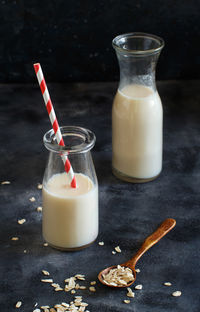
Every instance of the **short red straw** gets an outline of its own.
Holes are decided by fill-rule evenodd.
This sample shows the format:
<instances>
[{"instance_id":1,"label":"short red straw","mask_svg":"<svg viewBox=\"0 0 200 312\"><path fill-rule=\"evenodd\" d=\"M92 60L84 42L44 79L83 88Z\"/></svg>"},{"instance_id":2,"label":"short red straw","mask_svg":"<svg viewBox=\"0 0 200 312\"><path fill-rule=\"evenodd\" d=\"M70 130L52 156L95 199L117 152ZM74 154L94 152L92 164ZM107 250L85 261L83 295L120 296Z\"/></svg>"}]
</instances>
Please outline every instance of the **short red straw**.
<instances>
[{"instance_id":1,"label":"short red straw","mask_svg":"<svg viewBox=\"0 0 200 312\"><path fill-rule=\"evenodd\" d=\"M57 142L59 145L63 146L65 145L63 139L60 129L52 103L50 97L47 87L44 77L41 67L40 63L33 64L35 71L38 81L43 97L48 114L55 134ZM76 182L74 173L72 167L68 158L67 155L62 155L62 157L64 164L65 170L70 180L70 184L72 188L76 188Z\"/></svg>"}]
</instances>

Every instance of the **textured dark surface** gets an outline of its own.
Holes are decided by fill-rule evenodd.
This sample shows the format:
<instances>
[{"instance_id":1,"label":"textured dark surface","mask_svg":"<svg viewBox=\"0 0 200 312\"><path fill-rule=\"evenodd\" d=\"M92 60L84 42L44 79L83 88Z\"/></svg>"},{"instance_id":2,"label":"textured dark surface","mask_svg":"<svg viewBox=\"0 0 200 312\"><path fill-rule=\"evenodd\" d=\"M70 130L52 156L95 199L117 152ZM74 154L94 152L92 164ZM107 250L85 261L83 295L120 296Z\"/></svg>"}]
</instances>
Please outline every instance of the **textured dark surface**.
<instances>
[{"instance_id":1,"label":"textured dark surface","mask_svg":"<svg viewBox=\"0 0 200 312\"><path fill-rule=\"evenodd\" d=\"M49 90L61 125L78 125L86 127L94 131L97 137L97 141L93 151L93 156L99 183L100 211L100 232L97 240L90 248L77 252L61 252L48 247L44 247L41 232L41 213L36 212L36 207L41 205L41 191L37 189L37 183L41 182L48 153L43 146L42 137L50 126L38 85L0 85L0 121L1 135L0 139L1 153L0 163L1 181L7 180L11 181L11 185L0 185L1 208L0 229L1 233L0 264L0 310L6 312L15 311L15 303L20 299L23 303L20 312L31 312L36 301L40 305L52 305L63 301L69 302L73 296L69 293L55 292L50 285L40 282L42 269L48 270L54 280L62 285L64 279L77 273L86 274L86 281L81 284L89 286L89 281L97 279L97 273L103 268L112 264L121 263L130 258L140 246L144 239L148 235L168 216L177 219L177 226L163 239L143 256L137 265L141 270L137 277L137 284L143 284L143 290L135 291L135 297L128 306L123 303L123 299L127 299L125 290L111 290L97 283L95 293L91 293L87 290L77 291L89 304L88 311L93 312L120 311L145 312L199 312L200 303L199 288L200 271L199 267L200 231L199 205L200 201L199 187L200 183L200 110L199 81L189 81L185 82L170 81L157 83L164 107L164 155L163 170L158 180L145 184L129 184L116 179L111 173L111 102L117 86L112 83L62 85L58 84L49 84ZM123 253L114 255L110 252L119 244ZM176 290L182 290L182 296L178 298L171 297L171 293ZM27 222L21 225L16 222L21 218L26 218ZM165 281L172 282L172 287L162 286ZM18 236L20 241L11 241L12 236ZM105 241L105 246L99 246L98 241ZM28 200L33 196L37 199L34 203Z\"/></svg>"},{"instance_id":2,"label":"textured dark surface","mask_svg":"<svg viewBox=\"0 0 200 312\"><path fill-rule=\"evenodd\" d=\"M159 79L200 79L200 62L198 44L200 40L200 21L199 17L200 7L200 1L196 0L159 0L155 1L143 0L88 0L82 1L58 0L54 1L24 0L0 0L0 34L1 38L0 47L0 82L36 82L32 66L33 62L40 62L43 66L48 81L54 82L105 81L111 81L118 80L118 64L110 42L117 35L129 32L147 32L163 37L166 43L160 59L157 73Z\"/></svg>"}]
</instances>

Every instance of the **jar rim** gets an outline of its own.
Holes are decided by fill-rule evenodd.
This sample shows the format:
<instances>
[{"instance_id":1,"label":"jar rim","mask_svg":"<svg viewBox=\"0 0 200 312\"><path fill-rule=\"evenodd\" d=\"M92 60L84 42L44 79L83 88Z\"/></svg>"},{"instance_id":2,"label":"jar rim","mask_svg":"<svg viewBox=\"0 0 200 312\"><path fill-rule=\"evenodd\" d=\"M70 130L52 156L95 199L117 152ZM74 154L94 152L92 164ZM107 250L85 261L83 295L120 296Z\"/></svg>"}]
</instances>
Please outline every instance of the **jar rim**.
<instances>
[{"instance_id":1,"label":"jar rim","mask_svg":"<svg viewBox=\"0 0 200 312\"><path fill-rule=\"evenodd\" d=\"M161 51L165 44L164 40L160 37L155 35L141 32L130 32L132 33L127 33L116 36L112 41L112 45L115 50L124 53L129 53L136 56L143 56L148 55L155 54ZM155 46L154 48L140 49L133 49L128 48L123 44L127 41L136 40L134 39L152 40L153 43L154 41Z\"/></svg>"},{"instance_id":2,"label":"jar rim","mask_svg":"<svg viewBox=\"0 0 200 312\"><path fill-rule=\"evenodd\" d=\"M60 129L63 139L68 136L74 137L73 140L73 145L71 141L71 140L65 142L65 146L62 146L58 144L56 140L56 136L53 129L51 129L44 134L43 138L43 142L45 146L49 151L57 153L68 154L73 154L84 153L91 150L95 144L96 140L96 137L94 133L88 129L82 127L76 126L61 126ZM80 140L80 144L76 142L75 138L76 136L77 141Z\"/></svg>"}]
</instances>

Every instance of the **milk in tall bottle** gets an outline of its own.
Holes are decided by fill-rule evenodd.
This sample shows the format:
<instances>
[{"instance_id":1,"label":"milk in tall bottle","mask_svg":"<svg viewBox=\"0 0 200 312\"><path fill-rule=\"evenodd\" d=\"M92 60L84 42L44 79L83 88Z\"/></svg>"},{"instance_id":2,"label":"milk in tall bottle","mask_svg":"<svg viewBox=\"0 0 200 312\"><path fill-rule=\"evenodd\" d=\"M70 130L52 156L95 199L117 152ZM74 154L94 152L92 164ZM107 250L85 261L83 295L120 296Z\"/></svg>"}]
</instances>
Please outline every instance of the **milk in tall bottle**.
<instances>
[{"instance_id":1,"label":"milk in tall bottle","mask_svg":"<svg viewBox=\"0 0 200 312\"><path fill-rule=\"evenodd\" d=\"M156 178L160 173L162 169L163 115L162 104L156 88L155 77L155 69L157 60L164 43L162 39L156 36L142 33L131 33L118 36L112 41L118 58L120 69L120 83L113 103L112 114L112 164L113 172L119 179L137 183L150 181Z\"/></svg>"}]
</instances>

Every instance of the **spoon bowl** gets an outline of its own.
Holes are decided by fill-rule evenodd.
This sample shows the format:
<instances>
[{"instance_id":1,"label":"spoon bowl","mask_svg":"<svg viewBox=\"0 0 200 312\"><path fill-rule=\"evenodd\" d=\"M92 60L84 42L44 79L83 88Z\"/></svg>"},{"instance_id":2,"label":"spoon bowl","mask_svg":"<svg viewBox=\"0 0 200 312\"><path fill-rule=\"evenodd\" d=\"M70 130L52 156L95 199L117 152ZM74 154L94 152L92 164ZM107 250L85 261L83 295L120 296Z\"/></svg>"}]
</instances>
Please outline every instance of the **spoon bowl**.
<instances>
[{"instance_id":1,"label":"spoon bowl","mask_svg":"<svg viewBox=\"0 0 200 312\"><path fill-rule=\"evenodd\" d=\"M105 282L103 276L104 275L108 274L108 272L112 269L117 268L117 265L111 266L104 269L98 274L98 278L101 283L109 287L120 288L128 287L132 285L135 282L136 278L136 274L135 267L137 262L144 253L154 245L164 236L176 225L176 220L171 218L168 218L158 227L156 231L146 238L144 242L140 248L132 258L126 262L122 264L119 265L122 267L127 267L132 270L134 278L134 279L125 285L111 285Z\"/></svg>"},{"instance_id":2,"label":"spoon bowl","mask_svg":"<svg viewBox=\"0 0 200 312\"><path fill-rule=\"evenodd\" d=\"M132 269L131 267L132 273L133 271L134 280L130 282L125 285L118 285L116 286L107 284L104 280L103 277L103 275L107 274L111 269L117 268L117 265L113 265L113 266L108 267L104 269L98 274L98 278L101 283L109 287L120 288L125 288L130 286L135 282L136 278L136 273L135 269ZM120 264L120 266L125 267L129 267L124 264Z\"/></svg>"}]
</instances>

